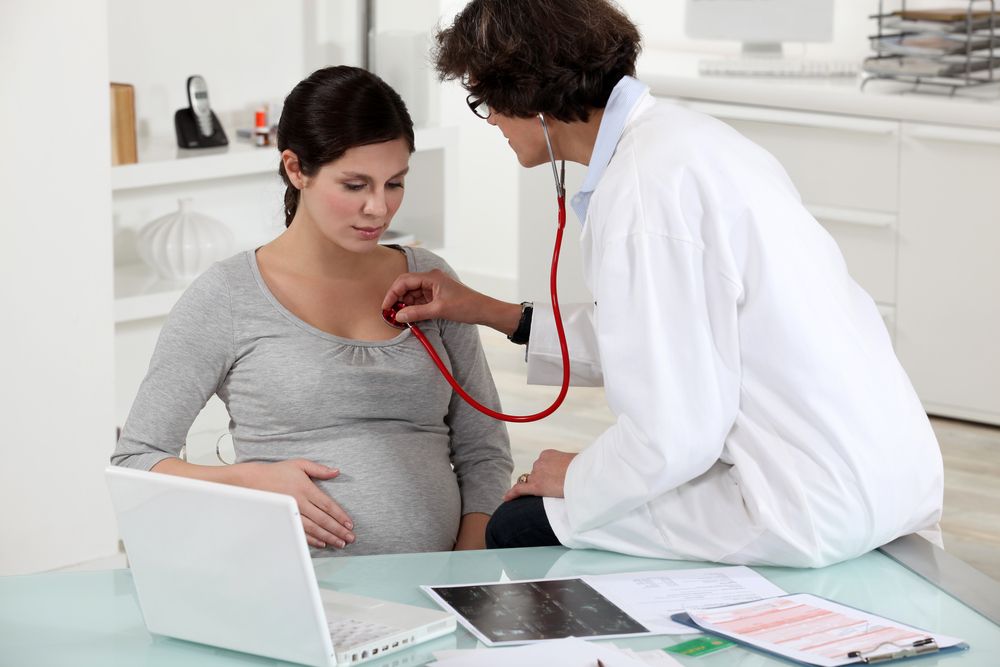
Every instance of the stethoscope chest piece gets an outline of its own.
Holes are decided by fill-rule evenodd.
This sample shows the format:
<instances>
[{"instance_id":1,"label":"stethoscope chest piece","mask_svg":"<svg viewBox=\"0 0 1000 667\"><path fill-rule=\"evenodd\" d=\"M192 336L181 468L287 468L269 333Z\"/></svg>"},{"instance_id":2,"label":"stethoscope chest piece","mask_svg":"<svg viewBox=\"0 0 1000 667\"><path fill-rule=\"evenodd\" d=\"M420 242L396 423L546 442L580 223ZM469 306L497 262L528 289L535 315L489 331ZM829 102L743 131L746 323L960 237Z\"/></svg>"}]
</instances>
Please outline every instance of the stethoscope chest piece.
<instances>
[{"instance_id":1,"label":"stethoscope chest piece","mask_svg":"<svg viewBox=\"0 0 1000 667\"><path fill-rule=\"evenodd\" d=\"M424 347L434 363L455 392L472 407L486 415L504 421L522 423L536 421L549 415L559 407L566 396L570 381L570 367L568 347L558 304L557 292L557 277L558 261L566 218L565 199L565 162L562 163L562 168L557 170L555 155L549 135L544 116L539 115L550 159L556 187L558 214L558 222L550 274L550 288L552 311L554 316L559 343L563 370L560 392L552 404L543 411L530 415L509 415L496 411L481 404L468 394L454 378L417 323L412 324L402 323L396 319L399 311L406 307L405 303L397 302L390 308L382 311L382 317L388 325L401 330L409 329L411 333Z\"/></svg>"},{"instance_id":2,"label":"stethoscope chest piece","mask_svg":"<svg viewBox=\"0 0 1000 667\"><path fill-rule=\"evenodd\" d=\"M385 322L391 327L402 330L409 328L407 323L398 322L396 318L399 311L407 305L401 302L398 302L390 308L382 311L382 316Z\"/></svg>"}]
</instances>

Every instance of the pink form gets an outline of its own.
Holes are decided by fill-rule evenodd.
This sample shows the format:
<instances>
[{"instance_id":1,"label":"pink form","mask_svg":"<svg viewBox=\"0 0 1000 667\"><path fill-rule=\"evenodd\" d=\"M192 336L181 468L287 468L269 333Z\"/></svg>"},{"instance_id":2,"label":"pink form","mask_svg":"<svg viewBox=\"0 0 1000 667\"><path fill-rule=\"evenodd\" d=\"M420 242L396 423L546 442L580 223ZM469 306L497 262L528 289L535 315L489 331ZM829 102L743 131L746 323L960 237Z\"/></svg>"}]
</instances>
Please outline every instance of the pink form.
<instances>
[{"instance_id":1,"label":"pink form","mask_svg":"<svg viewBox=\"0 0 1000 667\"><path fill-rule=\"evenodd\" d=\"M723 633L737 636L752 643L791 652L823 657L834 661L847 659L847 654L852 651L868 653L888 647L903 647L926 637L926 633L898 624L882 623L862 611L851 615L852 610L838 611L839 604L827 608L803 602L801 596L797 598L778 598L739 606L738 608L712 609L695 612L699 624L710 624Z\"/></svg>"}]
</instances>

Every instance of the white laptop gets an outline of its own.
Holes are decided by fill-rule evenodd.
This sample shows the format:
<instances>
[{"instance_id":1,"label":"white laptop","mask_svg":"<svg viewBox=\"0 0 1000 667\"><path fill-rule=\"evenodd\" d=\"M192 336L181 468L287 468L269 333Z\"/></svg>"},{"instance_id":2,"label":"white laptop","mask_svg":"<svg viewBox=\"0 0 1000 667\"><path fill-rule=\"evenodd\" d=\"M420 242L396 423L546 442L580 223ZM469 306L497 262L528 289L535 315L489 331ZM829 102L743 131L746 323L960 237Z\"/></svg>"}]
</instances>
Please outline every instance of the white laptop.
<instances>
[{"instance_id":1,"label":"white laptop","mask_svg":"<svg viewBox=\"0 0 1000 667\"><path fill-rule=\"evenodd\" d=\"M146 627L152 633L272 658L321 667L358 664L452 632L456 627L454 617L446 612L352 595L318 587L296 504L290 496L156 473L109 467L106 476Z\"/></svg>"}]
</instances>

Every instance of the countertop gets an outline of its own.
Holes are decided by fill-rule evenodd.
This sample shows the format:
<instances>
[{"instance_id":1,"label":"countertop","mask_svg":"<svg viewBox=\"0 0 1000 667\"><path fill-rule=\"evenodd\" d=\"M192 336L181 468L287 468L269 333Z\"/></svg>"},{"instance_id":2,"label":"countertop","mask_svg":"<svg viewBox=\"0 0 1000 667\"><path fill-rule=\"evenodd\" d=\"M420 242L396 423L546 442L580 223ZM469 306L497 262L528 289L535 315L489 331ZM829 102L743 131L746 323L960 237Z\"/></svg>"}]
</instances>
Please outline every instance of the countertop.
<instances>
[{"instance_id":1,"label":"countertop","mask_svg":"<svg viewBox=\"0 0 1000 667\"><path fill-rule=\"evenodd\" d=\"M925 86L916 91L911 84L885 80L873 80L861 91L862 77L801 78L705 76L698 73L698 63L701 58L721 57L675 51L649 50L640 55L637 77L649 85L654 95L715 102L741 104L809 112L832 113L920 123L942 124L981 129L1000 129L1000 77L997 83L959 91L953 96L948 96L947 89Z\"/></svg>"}]
</instances>

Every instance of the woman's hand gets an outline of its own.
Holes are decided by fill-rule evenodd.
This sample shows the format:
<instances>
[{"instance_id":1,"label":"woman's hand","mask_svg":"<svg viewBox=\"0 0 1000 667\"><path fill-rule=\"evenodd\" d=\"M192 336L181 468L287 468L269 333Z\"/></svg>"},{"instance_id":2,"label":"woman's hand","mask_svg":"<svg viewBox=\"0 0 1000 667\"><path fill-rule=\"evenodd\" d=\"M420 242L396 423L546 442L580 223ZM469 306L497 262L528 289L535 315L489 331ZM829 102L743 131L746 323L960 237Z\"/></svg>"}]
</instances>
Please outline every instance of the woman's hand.
<instances>
[{"instance_id":1,"label":"woman's hand","mask_svg":"<svg viewBox=\"0 0 1000 667\"><path fill-rule=\"evenodd\" d=\"M326 547L343 548L354 541L353 522L344 510L315 484L314 479L330 480L338 476L340 471L302 458L272 463L252 463L236 464L243 468L241 475L245 486L285 494L296 499L308 544L321 549Z\"/></svg>"},{"instance_id":2,"label":"woman's hand","mask_svg":"<svg viewBox=\"0 0 1000 667\"><path fill-rule=\"evenodd\" d=\"M443 319L457 322L487 325L510 336L516 328L521 314L521 306L500 301L475 291L438 269L427 272L401 274L391 285L382 303L382 310L388 309L400 301L408 306L398 312L396 319L402 323L417 322L430 319Z\"/></svg>"},{"instance_id":3,"label":"woman's hand","mask_svg":"<svg viewBox=\"0 0 1000 667\"><path fill-rule=\"evenodd\" d=\"M564 497L564 485L568 467L577 454L552 450L543 450L533 465L531 472L527 475L527 481L519 481L504 495L503 501L509 501L521 496L560 497Z\"/></svg>"}]
</instances>

